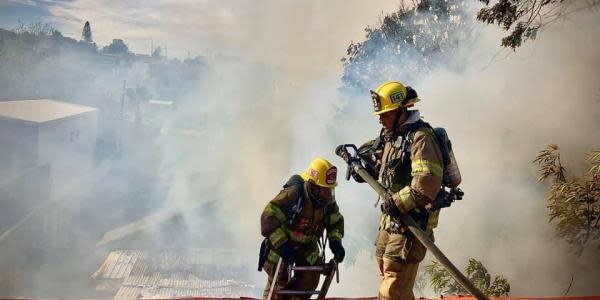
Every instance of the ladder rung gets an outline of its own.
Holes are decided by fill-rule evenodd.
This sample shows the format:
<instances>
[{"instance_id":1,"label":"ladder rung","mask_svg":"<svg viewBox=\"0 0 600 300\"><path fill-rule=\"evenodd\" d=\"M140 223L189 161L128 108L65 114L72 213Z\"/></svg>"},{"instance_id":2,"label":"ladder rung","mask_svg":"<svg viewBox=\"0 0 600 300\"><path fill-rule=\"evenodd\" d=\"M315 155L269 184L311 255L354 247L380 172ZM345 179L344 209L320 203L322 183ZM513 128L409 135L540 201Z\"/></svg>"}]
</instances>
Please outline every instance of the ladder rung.
<instances>
[{"instance_id":1,"label":"ladder rung","mask_svg":"<svg viewBox=\"0 0 600 300\"><path fill-rule=\"evenodd\" d=\"M317 290L280 290L275 292L280 295L313 295L318 294L321 292Z\"/></svg>"},{"instance_id":2,"label":"ladder rung","mask_svg":"<svg viewBox=\"0 0 600 300\"><path fill-rule=\"evenodd\" d=\"M322 266L293 266L290 268L294 271L315 271L322 272L324 271L324 267Z\"/></svg>"}]
</instances>

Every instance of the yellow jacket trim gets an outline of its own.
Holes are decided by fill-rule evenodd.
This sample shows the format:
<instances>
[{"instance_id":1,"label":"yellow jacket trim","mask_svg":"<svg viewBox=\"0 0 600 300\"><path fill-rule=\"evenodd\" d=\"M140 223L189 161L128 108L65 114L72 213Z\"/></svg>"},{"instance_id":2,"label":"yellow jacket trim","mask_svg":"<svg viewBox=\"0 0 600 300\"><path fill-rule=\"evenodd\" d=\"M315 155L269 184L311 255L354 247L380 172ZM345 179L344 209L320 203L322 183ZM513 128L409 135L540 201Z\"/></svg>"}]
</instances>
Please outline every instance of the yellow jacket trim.
<instances>
[{"instance_id":1,"label":"yellow jacket trim","mask_svg":"<svg viewBox=\"0 0 600 300\"><path fill-rule=\"evenodd\" d=\"M275 264L278 262L280 257L275 251L271 250L270 250L268 255L267 257L267 261L268 261Z\"/></svg>"},{"instance_id":2,"label":"yellow jacket trim","mask_svg":"<svg viewBox=\"0 0 600 300\"><path fill-rule=\"evenodd\" d=\"M384 213L382 213L380 217L379 224L379 229L382 230L386 230L390 228L391 226L391 217L388 215Z\"/></svg>"},{"instance_id":3,"label":"yellow jacket trim","mask_svg":"<svg viewBox=\"0 0 600 300\"><path fill-rule=\"evenodd\" d=\"M331 225L338 223L339 221L343 219L343 218L342 214L338 211L338 212L331 214L329 216L328 224Z\"/></svg>"},{"instance_id":4,"label":"yellow jacket trim","mask_svg":"<svg viewBox=\"0 0 600 300\"><path fill-rule=\"evenodd\" d=\"M405 213L417 207L417 205L411 189L409 186L405 186L404 188L394 195L394 201L402 213Z\"/></svg>"},{"instance_id":5,"label":"yellow jacket trim","mask_svg":"<svg viewBox=\"0 0 600 300\"><path fill-rule=\"evenodd\" d=\"M275 249L277 249L278 248L288 240L288 238L286 234L283 229L279 228L276 229L276 230L272 232L269 236L269 240Z\"/></svg>"},{"instance_id":6,"label":"yellow jacket trim","mask_svg":"<svg viewBox=\"0 0 600 300\"><path fill-rule=\"evenodd\" d=\"M306 257L307 262L311 265L316 265L320 257L320 255L319 251L314 251Z\"/></svg>"},{"instance_id":7,"label":"yellow jacket trim","mask_svg":"<svg viewBox=\"0 0 600 300\"><path fill-rule=\"evenodd\" d=\"M329 240L336 240L341 241L343 237L343 234L338 230L327 231L327 236Z\"/></svg>"},{"instance_id":8,"label":"yellow jacket trim","mask_svg":"<svg viewBox=\"0 0 600 300\"><path fill-rule=\"evenodd\" d=\"M443 171L442 167L438 164L434 162L422 159L418 159L420 160L413 160L411 164L411 168L412 168L411 174L412 176L424 174L431 174L438 177L442 177L443 173Z\"/></svg>"},{"instance_id":9,"label":"yellow jacket trim","mask_svg":"<svg viewBox=\"0 0 600 300\"><path fill-rule=\"evenodd\" d=\"M270 215L275 217L280 223L284 223L287 219L287 217L286 216L278 206L272 203L268 203L264 210L265 215Z\"/></svg>"},{"instance_id":10,"label":"yellow jacket trim","mask_svg":"<svg viewBox=\"0 0 600 300\"><path fill-rule=\"evenodd\" d=\"M430 215L428 219L427 229L430 231L436 228L438 224L439 218L440 210L433 210L435 211L430 211Z\"/></svg>"}]
</instances>

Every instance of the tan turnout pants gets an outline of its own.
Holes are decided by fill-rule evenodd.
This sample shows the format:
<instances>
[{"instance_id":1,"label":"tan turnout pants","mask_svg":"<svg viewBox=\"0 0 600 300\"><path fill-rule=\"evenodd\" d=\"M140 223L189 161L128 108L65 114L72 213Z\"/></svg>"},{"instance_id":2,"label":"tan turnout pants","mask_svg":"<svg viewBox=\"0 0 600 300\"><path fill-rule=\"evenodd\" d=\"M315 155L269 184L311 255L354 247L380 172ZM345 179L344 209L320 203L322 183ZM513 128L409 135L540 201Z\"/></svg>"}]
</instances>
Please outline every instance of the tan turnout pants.
<instances>
[{"instance_id":1,"label":"tan turnout pants","mask_svg":"<svg viewBox=\"0 0 600 300\"><path fill-rule=\"evenodd\" d=\"M380 273L381 283L378 295L378 300L414 300L413 288L419 264L424 258L426 253L426 249L415 237L407 239L405 235L392 233L388 230L379 230L376 242L376 259ZM429 234L433 240L433 233Z\"/></svg>"}]
</instances>

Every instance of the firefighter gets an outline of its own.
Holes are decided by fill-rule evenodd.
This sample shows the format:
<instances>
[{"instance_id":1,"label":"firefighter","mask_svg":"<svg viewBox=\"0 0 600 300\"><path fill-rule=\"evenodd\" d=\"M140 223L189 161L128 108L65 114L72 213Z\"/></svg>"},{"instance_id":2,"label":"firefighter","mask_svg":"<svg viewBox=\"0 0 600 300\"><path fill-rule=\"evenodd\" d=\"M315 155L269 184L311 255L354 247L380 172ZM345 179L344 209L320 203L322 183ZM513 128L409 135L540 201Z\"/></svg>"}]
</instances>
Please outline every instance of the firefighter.
<instances>
[{"instance_id":1,"label":"firefighter","mask_svg":"<svg viewBox=\"0 0 600 300\"><path fill-rule=\"evenodd\" d=\"M315 158L301 175L293 175L276 197L267 204L261 215L261 231L269 248L262 269L268 274L268 281L262 298L267 299L274 274L276 265L280 257L286 265L294 264L298 266L320 264L321 260L318 240L326 229L329 247L338 263L343 261L345 252L342 242L344 231L344 219L335 200L334 189L336 185L337 168L328 161L322 158ZM320 273L316 272L297 272L287 286L280 286L276 289L305 290L314 290L318 287ZM293 299L308 299L307 296Z\"/></svg>"},{"instance_id":2,"label":"firefighter","mask_svg":"<svg viewBox=\"0 0 600 300\"><path fill-rule=\"evenodd\" d=\"M433 230L437 225L439 210L431 210L431 204L436 198L441 186L443 173L443 159L441 150L432 127L423 121L418 110L408 109L420 100L415 90L398 82L386 82L371 92L375 116L378 116L382 129L379 136L374 140L367 142L359 148L359 154L366 162L366 170L391 192L382 201L378 234L376 240L376 259L380 273L381 283L377 299L402 300L415 299L412 291L418 267L426 253L426 248L401 224L397 220L401 214L411 214L426 233L433 239ZM359 182L363 182L359 175L353 174L354 179Z\"/></svg>"}]
</instances>

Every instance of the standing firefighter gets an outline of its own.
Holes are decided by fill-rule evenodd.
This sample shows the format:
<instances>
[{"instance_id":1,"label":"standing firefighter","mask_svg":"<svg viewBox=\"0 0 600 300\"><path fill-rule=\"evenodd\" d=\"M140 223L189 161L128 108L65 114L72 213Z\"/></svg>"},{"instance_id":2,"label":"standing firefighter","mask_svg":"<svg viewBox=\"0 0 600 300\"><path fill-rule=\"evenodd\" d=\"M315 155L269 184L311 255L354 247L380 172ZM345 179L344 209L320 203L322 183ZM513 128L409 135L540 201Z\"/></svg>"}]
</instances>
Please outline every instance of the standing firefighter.
<instances>
[{"instance_id":1,"label":"standing firefighter","mask_svg":"<svg viewBox=\"0 0 600 300\"><path fill-rule=\"evenodd\" d=\"M337 168L323 158L316 158L301 175L293 175L284 186L277 196L267 204L261 216L261 232L266 239L261 250L261 256L266 256L262 268L268 275L268 281L262 298L267 299L273 279L276 265L280 257L286 265L307 266L313 266L321 263L320 251L318 241L326 228L330 248L334 256L335 261L342 262L346 253L341 242L344 232L344 221L334 197L334 189L336 185ZM276 289L307 290L314 290L318 285L320 276L319 272L302 272L294 275L286 286L278 287Z\"/></svg>"},{"instance_id":2,"label":"standing firefighter","mask_svg":"<svg viewBox=\"0 0 600 300\"><path fill-rule=\"evenodd\" d=\"M407 110L419 100L414 89L397 82L386 82L371 92L375 113L383 127L378 138L368 142L359 148L358 153L365 162L367 171L391 192L384 198L381 206L382 210L376 244L376 258L380 272L381 283L377 299L407 300L415 298L412 291L419 263L423 260L427 249L396 218L402 214L410 214L424 231L433 239L433 230L438 224L439 209L435 210L431 207L442 185L443 169L443 155L434 131L429 124L422 121L418 110ZM359 175L353 174L354 179L358 182L363 182Z\"/></svg>"}]
</instances>

